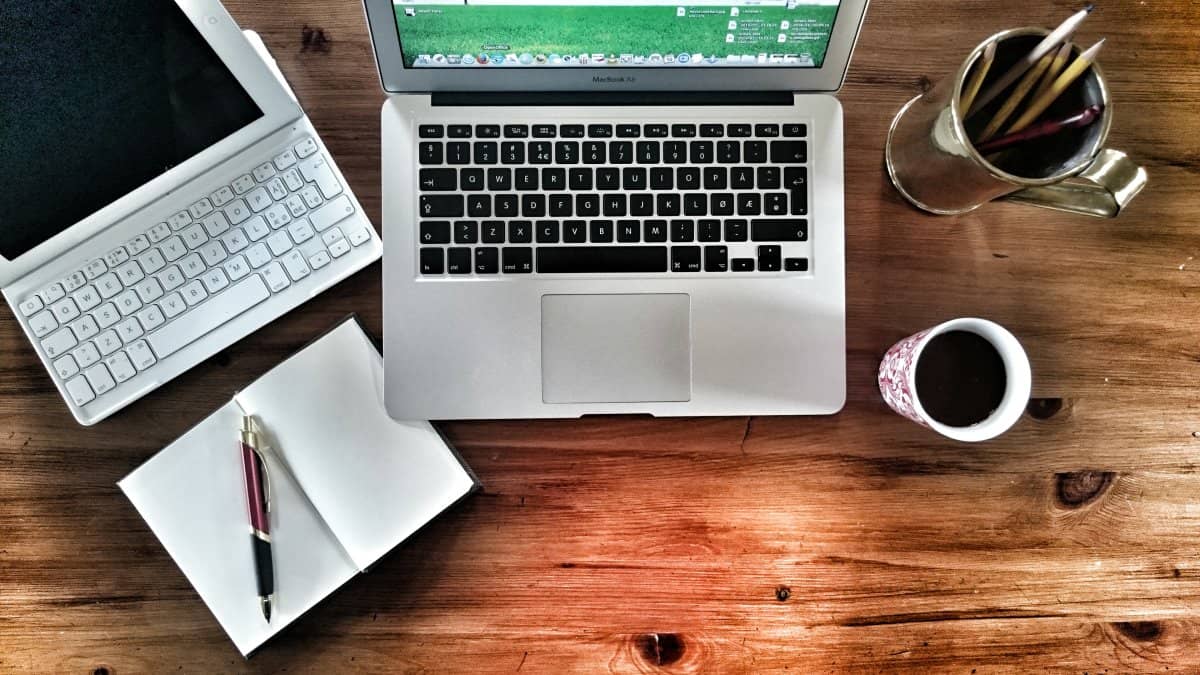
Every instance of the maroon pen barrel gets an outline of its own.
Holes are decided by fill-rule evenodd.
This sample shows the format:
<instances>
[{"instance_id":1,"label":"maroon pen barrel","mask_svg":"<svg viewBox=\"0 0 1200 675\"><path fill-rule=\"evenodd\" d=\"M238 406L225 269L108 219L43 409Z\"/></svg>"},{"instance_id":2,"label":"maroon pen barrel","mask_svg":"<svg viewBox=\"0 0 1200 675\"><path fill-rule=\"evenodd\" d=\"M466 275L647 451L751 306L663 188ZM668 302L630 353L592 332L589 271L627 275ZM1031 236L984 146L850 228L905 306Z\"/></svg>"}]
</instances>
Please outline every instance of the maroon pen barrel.
<instances>
[{"instance_id":1,"label":"maroon pen barrel","mask_svg":"<svg viewBox=\"0 0 1200 675\"><path fill-rule=\"evenodd\" d=\"M241 448L248 506L251 527L257 532L269 534L269 523L266 508L266 496L263 489L264 482L263 477L264 468L258 455L253 448L245 443L240 443Z\"/></svg>"}]
</instances>

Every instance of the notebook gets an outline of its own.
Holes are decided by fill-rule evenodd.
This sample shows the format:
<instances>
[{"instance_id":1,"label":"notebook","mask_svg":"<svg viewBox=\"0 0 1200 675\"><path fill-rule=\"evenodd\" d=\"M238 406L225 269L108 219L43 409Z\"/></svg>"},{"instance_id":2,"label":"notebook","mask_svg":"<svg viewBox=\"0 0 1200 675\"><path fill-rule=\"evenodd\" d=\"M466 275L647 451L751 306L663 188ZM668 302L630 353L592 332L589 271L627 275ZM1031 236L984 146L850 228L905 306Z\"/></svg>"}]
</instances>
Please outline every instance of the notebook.
<instances>
[{"instance_id":1,"label":"notebook","mask_svg":"<svg viewBox=\"0 0 1200 675\"><path fill-rule=\"evenodd\" d=\"M478 486L477 480L451 447L427 421L399 422L388 417L382 401L383 357L354 317L350 317L238 393L234 398L118 483L244 656L249 653ZM271 622L264 620L258 603L238 436L242 413L253 415L261 429L271 493L271 530L276 582Z\"/></svg>"}]
</instances>

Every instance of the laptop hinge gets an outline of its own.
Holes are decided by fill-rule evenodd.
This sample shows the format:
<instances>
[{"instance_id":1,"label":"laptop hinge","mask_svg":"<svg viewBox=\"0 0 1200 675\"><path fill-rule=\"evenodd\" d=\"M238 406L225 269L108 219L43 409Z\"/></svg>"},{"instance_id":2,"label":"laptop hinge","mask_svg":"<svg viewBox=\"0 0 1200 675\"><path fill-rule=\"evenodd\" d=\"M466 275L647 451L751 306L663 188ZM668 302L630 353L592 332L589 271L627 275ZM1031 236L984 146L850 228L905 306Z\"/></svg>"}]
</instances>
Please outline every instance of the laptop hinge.
<instances>
[{"instance_id":1,"label":"laptop hinge","mask_svg":"<svg viewBox=\"0 0 1200 675\"><path fill-rule=\"evenodd\" d=\"M792 91L725 91L717 92L671 91L667 92L629 91L488 92L432 92L431 97L432 106L661 106L735 106L792 105L794 100Z\"/></svg>"}]
</instances>

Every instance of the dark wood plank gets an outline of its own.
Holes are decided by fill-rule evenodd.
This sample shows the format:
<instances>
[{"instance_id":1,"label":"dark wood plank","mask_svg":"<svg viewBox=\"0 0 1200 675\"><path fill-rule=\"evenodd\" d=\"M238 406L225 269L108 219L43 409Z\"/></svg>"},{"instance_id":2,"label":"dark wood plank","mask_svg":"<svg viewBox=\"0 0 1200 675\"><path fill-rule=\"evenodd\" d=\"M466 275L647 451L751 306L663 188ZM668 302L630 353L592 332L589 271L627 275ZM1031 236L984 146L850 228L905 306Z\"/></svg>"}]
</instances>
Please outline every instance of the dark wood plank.
<instances>
[{"instance_id":1,"label":"dark wood plank","mask_svg":"<svg viewBox=\"0 0 1200 675\"><path fill-rule=\"evenodd\" d=\"M1200 403L1197 399L1200 241L1196 228L1200 77L1195 34L1200 7L1188 1L1103 3L1079 38L1109 37L1103 61L1117 104L1112 143L1146 163L1150 186L1119 219L1105 222L1001 203L958 218L929 218L906 207L882 172L882 140L895 109L951 70L969 49L994 31L1020 24L1052 25L1076 7L1073 2L873 2L845 88L850 400L842 414L826 418L609 419L444 424L487 487L304 618L248 662L242 659L114 483L252 379L349 311L358 311L372 330L381 330L379 265L357 275L94 429L74 425L7 309L0 310L0 598L0 672L81 672L344 670L708 672L882 670L973 672L1049 669L1082 672L1200 670L1200 536ZM893 340L959 314L989 317L1010 327L1025 343L1035 370L1033 414L998 441L971 447L946 442L888 412L873 385L878 359ZM229 6L242 25L259 30L375 222L379 215L378 84L360 5L352 0L237 1Z\"/></svg>"}]
</instances>

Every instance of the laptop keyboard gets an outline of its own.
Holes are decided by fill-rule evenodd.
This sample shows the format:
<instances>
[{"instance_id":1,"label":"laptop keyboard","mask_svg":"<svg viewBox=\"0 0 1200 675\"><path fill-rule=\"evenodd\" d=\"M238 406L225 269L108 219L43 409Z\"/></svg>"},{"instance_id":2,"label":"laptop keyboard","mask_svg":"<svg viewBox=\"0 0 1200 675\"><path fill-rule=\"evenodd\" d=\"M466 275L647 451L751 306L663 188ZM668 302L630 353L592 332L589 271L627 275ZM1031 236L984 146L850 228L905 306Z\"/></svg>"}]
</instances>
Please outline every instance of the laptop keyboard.
<instances>
[{"instance_id":1,"label":"laptop keyboard","mask_svg":"<svg viewBox=\"0 0 1200 675\"><path fill-rule=\"evenodd\" d=\"M97 259L81 264L76 271L21 301L17 307L74 403L80 407L132 380L168 356L284 289L339 267L336 260L372 238L363 225L338 227L356 209L313 138L306 138L243 175Z\"/></svg>"},{"instance_id":2,"label":"laptop keyboard","mask_svg":"<svg viewBox=\"0 0 1200 675\"><path fill-rule=\"evenodd\" d=\"M597 124L418 124L418 257L420 275L453 277L531 274L807 273L810 265L807 125L791 123Z\"/></svg>"}]
</instances>

